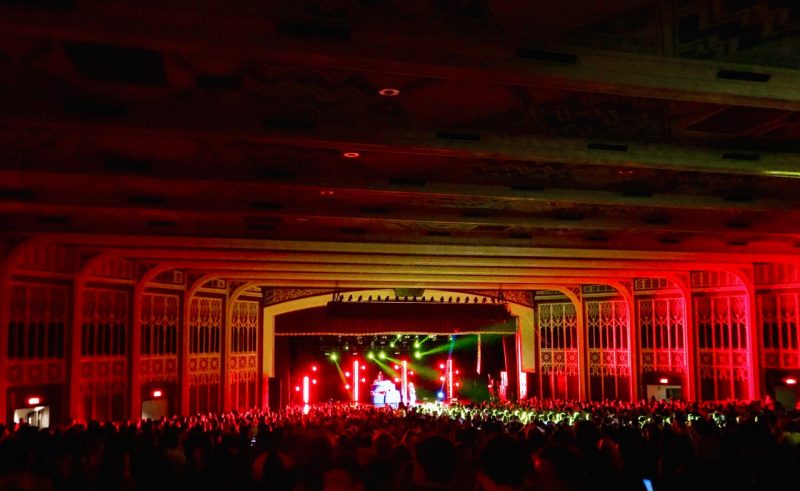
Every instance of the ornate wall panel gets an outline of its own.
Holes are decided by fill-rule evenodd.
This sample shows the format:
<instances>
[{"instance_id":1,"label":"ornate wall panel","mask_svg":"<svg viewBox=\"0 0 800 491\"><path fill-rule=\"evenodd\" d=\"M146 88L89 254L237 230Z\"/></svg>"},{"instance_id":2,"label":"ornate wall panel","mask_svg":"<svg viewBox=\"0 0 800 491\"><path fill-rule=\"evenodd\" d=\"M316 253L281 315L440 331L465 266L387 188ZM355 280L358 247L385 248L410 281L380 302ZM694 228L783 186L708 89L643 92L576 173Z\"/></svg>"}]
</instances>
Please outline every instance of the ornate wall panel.
<instances>
[{"instance_id":1,"label":"ornate wall panel","mask_svg":"<svg viewBox=\"0 0 800 491\"><path fill-rule=\"evenodd\" d=\"M193 297L189 305L189 324L190 352L188 361L189 397L189 407L190 413L217 411L221 409L220 393L221 373L221 338L224 316L223 299L212 297Z\"/></svg>"},{"instance_id":2,"label":"ornate wall panel","mask_svg":"<svg viewBox=\"0 0 800 491\"><path fill-rule=\"evenodd\" d=\"M67 327L69 323L70 307L70 291L66 285L30 283L16 283L11 286L10 295L10 313L8 329L8 344L7 348L8 364L7 381L12 385L63 383L65 379L65 358Z\"/></svg>"},{"instance_id":3,"label":"ornate wall panel","mask_svg":"<svg viewBox=\"0 0 800 491\"><path fill-rule=\"evenodd\" d=\"M697 329L698 365L701 400L749 399L749 385L751 381L748 335L748 322L747 301L745 295L715 295L694 297L695 324Z\"/></svg>"},{"instance_id":4,"label":"ornate wall panel","mask_svg":"<svg viewBox=\"0 0 800 491\"><path fill-rule=\"evenodd\" d=\"M150 281L154 284L169 285L184 285L184 275L182 271L176 270L168 270L170 271L165 271L158 274Z\"/></svg>"},{"instance_id":5,"label":"ornate wall panel","mask_svg":"<svg viewBox=\"0 0 800 491\"><path fill-rule=\"evenodd\" d=\"M121 258L110 258L100 262L96 267L94 271L94 276L100 277L120 279L133 280L136 274L135 264L133 260Z\"/></svg>"},{"instance_id":6,"label":"ornate wall panel","mask_svg":"<svg viewBox=\"0 0 800 491\"><path fill-rule=\"evenodd\" d=\"M180 296L172 294L143 294L140 313L141 325L141 364L140 375L142 383L157 381L177 382L178 372L178 361L180 313Z\"/></svg>"},{"instance_id":7,"label":"ornate wall panel","mask_svg":"<svg viewBox=\"0 0 800 491\"><path fill-rule=\"evenodd\" d=\"M585 294L618 294L615 288L609 285L584 285L582 288L582 292Z\"/></svg>"},{"instance_id":8,"label":"ornate wall panel","mask_svg":"<svg viewBox=\"0 0 800 491\"><path fill-rule=\"evenodd\" d=\"M48 272L57 273L72 273L76 271L78 263L77 251L73 247L69 247L57 245L49 245L41 247L35 247L21 255L16 266L21 270Z\"/></svg>"},{"instance_id":9,"label":"ornate wall panel","mask_svg":"<svg viewBox=\"0 0 800 491\"><path fill-rule=\"evenodd\" d=\"M686 332L685 303L683 298L658 297L658 298L643 298L637 299L638 322L639 332L639 357L640 369L642 373L655 372L670 372L683 375L687 375Z\"/></svg>"},{"instance_id":10,"label":"ornate wall panel","mask_svg":"<svg viewBox=\"0 0 800 491\"><path fill-rule=\"evenodd\" d=\"M589 301L585 302L586 312L589 389L589 400L614 399L630 399L631 359L629 337L629 310L626 302L621 300L605 300L603 301Z\"/></svg>"},{"instance_id":11,"label":"ornate wall panel","mask_svg":"<svg viewBox=\"0 0 800 491\"><path fill-rule=\"evenodd\" d=\"M100 288L87 288L82 292L81 341L80 381L79 386L82 414L85 419L118 420L125 416L127 393L127 343L131 318L130 305L130 295L128 291Z\"/></svg>"},{"instance_id":12,"label":"ornate wall panel","mask_svg":"<svg viewBox=\"0 0 800 491\"><path fill-rule=\"evenodd\" d=\"M725 287L733 287L742 286L740 281L734 274L724 271L692 271L690 276L691 280L691 287L694 289L703 289Z\"/></svg>"},{"instance_id":13,"label":"ornate wall panel","mask_svg":"<svg viewBox=\"0 0 800 491\"><path fill-rule=\"evenodd\" d=\"M268 289L264 289L264 301L265 305L269 305L296 299L324 294L331 294L335 293L335 290L325 289L301 288L272 288Z\"/></svg>"},{"instance_id":14,"label":"ornate wall panel","mask_svg":"<svg viewBox=\"0 0 800 491\"><path fill-rule=\"evenodd\" d=\"M771 292L757 295L758 323L762 331L762 368L767 369L800 369L800 294L796 292Z\"/></svg>"},{"instance_id":15,"label":"ornate wall panel","mask_svg":"<svg viewBox=\"0 0 800 491\"><path fill-rule=\"evenodd\" d=\"M570 303L540 303L537 308L537 323L539 335L537 339L540 362L540 398L559 398L564 399L577 398L579 394L578 386L579 382L578 323L577 313L574 304Z\"/></svg>"},{"instance_id":16,"label":"ornate wall panel","mask_svg":"<svg viewBox=\"0 0 800 491\"><path fill-rule=\"evenodd\" d=\"M796 263L756 263L754 266L754 281L756 285L773 285L796 284L800 283L800 264Z\"/></svg>"},{"instance_id":17,"label":"ornate wall panel","mask_svg":"<svg viewBox=\"0 0 800 491\"><path fill-rule=\"evenodd\" d=\"M676 290L676 286L670 281L664 278L635 278L633 282L634 290L637 292L669 290Z\"/></svg>"},{"instance_id":18,"label":"ornate wall panel","mask_svg":"<svg viewBox=\"0 0 800 491\"><path fill-rule=\"evenodd\" d=\"M256 403L256 383L258 368L257 354L258 350L258 336L260 301L239 300L232 303L231 310L231 339L230 378L229 385L231 393L230 400L233 408L242 409L253 407Z\"/></svg>"}]
</instances>

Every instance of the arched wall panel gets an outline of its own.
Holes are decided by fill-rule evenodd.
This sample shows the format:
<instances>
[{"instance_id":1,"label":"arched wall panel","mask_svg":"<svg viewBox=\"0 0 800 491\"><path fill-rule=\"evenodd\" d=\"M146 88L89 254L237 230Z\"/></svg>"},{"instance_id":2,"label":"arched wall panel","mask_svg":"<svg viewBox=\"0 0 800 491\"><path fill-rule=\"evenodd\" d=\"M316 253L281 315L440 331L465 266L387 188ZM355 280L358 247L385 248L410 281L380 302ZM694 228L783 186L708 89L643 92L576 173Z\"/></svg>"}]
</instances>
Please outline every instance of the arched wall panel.
<instances>
[{"instance_id":1,"label":"arched wall panel","mask_svg":"<svg viewBox=\"0 0 800 491\"><path fill-rule=\"evenodd\" d=\"M127 369L128 365L128 340L131 317L130 307L131 305L129 291L100 287L92 287L82 290L80 338L79 391L80 400L78 404L80 418L87 420L119 420L126 417L126 404L128 393Z\"/></svg>"},{"instance_id":2,"label":"arched wall panel","mask_svg":"<svg viewBox=\"0 0 800 491\"><path fill-rule=\"evenodd\" d=\"M579 382L578 319L575 306L570 302L542 303L537 305L538 349L540 363L539 376L539 397L546 398L575 399L579 398Z\"/></svg>"},{"instance_id":3,"label":"arched wall panel","mask_svg":"<svg viewBox=\"0 0 800 491\"><path fill-rule=\"evenodd\" d=\"M227 388L230 392L231 407L235 409L244 409L253 407L258 404L256 391L257 387L258 367L258 349L260 314L260 302L256 300L248 300L240 299L231 302L231 312L230 337L231 341L230 368L230 377Z\"/></svg>"},{"instance_id":4,"label":"arched wall panel","mask_svg":"<svg viewBox=\"0 0 800 491\"><path fill-rule=\"evenodd\" d=\"M189 306L189 354L187 362L189 389L189 410L190 414L221 410L222 405L221 397L221 384L222 380L221 371L222 366L221 353L224 316L224 298L196 296L190 299Z\"/></svg>"}]
</instances>

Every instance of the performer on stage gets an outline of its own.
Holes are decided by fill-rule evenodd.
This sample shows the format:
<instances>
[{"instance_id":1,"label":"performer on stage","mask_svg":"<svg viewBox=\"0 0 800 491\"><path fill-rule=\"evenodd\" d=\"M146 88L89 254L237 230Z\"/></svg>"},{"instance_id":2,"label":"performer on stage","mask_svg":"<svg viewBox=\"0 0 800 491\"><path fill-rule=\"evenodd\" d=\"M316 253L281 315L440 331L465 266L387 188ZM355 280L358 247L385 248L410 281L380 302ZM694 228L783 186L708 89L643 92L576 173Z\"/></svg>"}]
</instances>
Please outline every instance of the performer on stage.
<instances>
[{"instance_id":1,"label":"performer on stage","mask_svg":"<svg viewBox=\"0 0 800 491\"><path fill-rule=\"evenodd\" d=\"M416 393L415 388L413 382L408 382L408 402L409 406L414 406L416 403Z\"/></svg>"}]
</instances>

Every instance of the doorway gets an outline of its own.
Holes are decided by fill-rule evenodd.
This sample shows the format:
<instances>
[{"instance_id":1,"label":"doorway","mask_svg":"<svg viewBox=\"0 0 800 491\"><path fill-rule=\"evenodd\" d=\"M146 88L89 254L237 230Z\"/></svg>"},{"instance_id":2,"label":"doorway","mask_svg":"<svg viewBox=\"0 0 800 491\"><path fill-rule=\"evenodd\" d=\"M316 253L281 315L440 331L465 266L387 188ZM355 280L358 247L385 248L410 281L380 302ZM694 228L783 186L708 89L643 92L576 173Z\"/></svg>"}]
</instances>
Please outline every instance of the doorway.
<instances>
[{"instance_id":1,"label":"doorway","mask_svg":"<svg viewBox=\"0 0 800 491\"><path fill-rule=\"evenodd\" d=\"M36 407L19 408L14 410L14 422L24 422L33 427L42 428L48 428L50 421L50 406L34 406Z\"/></svg>"}]
</instances>

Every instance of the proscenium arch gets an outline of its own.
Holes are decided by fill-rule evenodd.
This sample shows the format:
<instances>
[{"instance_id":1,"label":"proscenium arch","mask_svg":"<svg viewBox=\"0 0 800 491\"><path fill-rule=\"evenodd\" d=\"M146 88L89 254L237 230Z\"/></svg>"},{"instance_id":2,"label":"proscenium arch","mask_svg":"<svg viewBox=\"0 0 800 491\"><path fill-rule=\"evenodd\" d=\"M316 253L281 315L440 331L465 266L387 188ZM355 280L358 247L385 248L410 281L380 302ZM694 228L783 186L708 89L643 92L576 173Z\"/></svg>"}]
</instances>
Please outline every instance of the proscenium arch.
<instances>
[{"instance_id":1,"label":"proscenium arch","mask_svg":"<svg viewBox=\"0 0 800 491\"><path fill-rule=\"evenodd\" d=\"M275 376L274 357L276 316L294 311L317 307L325 306L331 298L331 292L287 301L264 307L262 325L263 331L262 376L266 378ZM533 369L535 360L526 360L527 365L523 365L522 354L520 347L520 342L533 342L534 330L534 308L511 302L507 302L512 315L517 318L517 355L518 364L525 372L526 368ZM466 295L483 299L491 298L480 294L434 289L425 289L426 293L434 296L453 295ZM364 296L394 296L394 289L366 289L347 292ZM235 293L240 293L238 290L242 290L261 284L253 283L242 285Z\"/></svg>"}]
</instances>

